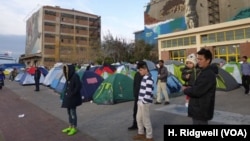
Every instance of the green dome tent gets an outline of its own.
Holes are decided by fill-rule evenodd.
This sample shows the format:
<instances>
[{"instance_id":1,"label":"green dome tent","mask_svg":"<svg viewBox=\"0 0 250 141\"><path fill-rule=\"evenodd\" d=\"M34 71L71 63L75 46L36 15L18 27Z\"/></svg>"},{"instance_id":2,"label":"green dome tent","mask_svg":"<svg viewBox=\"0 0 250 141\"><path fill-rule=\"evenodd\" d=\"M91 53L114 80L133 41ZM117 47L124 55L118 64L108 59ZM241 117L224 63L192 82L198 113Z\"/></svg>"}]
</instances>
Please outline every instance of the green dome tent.
<instances>
[{"instance_id":1,"label":"green dome tent","mask_svg":"<svg viewBox=\"0 0 250 141\"><path fill-rule=\"evenodd\" d=\"M130 101L134 100L133 91L133 79L123 74L119 73L115 73L104 80L95 92L93 96L93 102L97 104L101 104L108 105L114 104L122 102Z\"/></svg>"}]
</instances>

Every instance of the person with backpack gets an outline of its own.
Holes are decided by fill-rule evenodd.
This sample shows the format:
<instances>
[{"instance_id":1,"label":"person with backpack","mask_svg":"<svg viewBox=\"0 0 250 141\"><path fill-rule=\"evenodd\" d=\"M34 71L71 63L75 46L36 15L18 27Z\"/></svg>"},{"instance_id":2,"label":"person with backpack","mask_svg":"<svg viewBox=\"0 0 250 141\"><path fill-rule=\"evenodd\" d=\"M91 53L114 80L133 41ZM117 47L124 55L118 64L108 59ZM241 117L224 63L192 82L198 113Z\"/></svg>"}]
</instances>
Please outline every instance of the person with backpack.
<instances>
[{"instance_id":1,"label":"person with backpack","mask_svg":"<svg viewBox=\"0 0 250 141\"><path fill-rule=\"evenodd\" d=\"M69 122L69 127L66 128L61 131L64 133L68 133L66 134L70 136L73 135L77 133L77 113L76 108L82 104L82 100L80 91L81 87L81 83L79 75L75 72L75 66L73 65L64 65L63 68L63 72L66 79L64 95L62 100L62 104L61 106L62 108L66 108L67 110Z\"/></svg>"}]
</instances>

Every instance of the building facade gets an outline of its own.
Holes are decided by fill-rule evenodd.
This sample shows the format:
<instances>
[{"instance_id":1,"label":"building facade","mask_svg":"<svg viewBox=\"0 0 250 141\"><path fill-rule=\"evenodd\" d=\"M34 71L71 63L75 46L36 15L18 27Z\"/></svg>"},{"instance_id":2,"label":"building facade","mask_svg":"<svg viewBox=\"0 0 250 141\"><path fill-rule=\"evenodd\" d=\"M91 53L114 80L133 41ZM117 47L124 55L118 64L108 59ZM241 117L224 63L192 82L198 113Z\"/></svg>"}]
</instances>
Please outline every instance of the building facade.
<instances>
[{"instance_id":1,"label":"building facade","mask_svg":"<svg viewBox=\"0 0 250 141\"><path fill-rule=\"evenodd\" d=\"M250 48L249 50L250 44L250 18L243 19L217 24L201 27L191 29L183 31L162 35L158 37L159 57L164 60L178 60L184 62L186 57L188 54L197 52L201 48L206 48L210 49L212 53L214 58L220 58L225 60L228 62L238 62L242 56L250 56Z\"/></svg>"},{"instance_id":2,"label":"building facade","mask_svg":"<svg viewBox=\"0 0 250 141\"><path fill-rule=\"evenodd\" d=\"M58 62L67 63L87 63L94 60L96 56L95 51L96 48L100 47L101 33L101 20L100 16L95 15L75 10L64 9L57 6L56 7L48 6L43 6L29 18L26 22L26 40L25 55L20 58L27 66L37 65L49 67L53 67L54 64Z\"/></svg>"},{"instance_id":3,"label":"building facade","mask_svg":"<svg viewBox=\"0 0 250 141\"><path fill-rule=\"evenodd\" d=\"M202 47L208 48L213 52L214 58L221 58L226 60L227 62L232 61L238 62L241 56L245 55L250 57L250 51L246 48L250 46L249 42L250 4L250 0L242 0L238 1L232 0L151 0L147 5L144 14L144 30L135 33L135 40L142 39L150 44L156 44L158 47L158 51L159 59L168 60L178 60L184 62L187 55L198 51Z\"/></svg>"}]
</instances>

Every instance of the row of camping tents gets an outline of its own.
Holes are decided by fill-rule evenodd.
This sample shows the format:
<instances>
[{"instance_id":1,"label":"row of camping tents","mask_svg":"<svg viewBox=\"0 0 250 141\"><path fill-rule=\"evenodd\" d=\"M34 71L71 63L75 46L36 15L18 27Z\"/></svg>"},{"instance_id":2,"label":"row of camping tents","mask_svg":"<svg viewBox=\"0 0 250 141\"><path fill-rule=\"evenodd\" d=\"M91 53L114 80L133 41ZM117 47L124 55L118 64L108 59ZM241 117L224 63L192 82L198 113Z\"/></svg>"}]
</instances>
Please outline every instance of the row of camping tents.
<instances>
[{"instance_id":1,"label":"row of camping tents","mask_svg":"<svg viewBox=\"0 0 250 141\"><path fill-rule=\"evenodd\" d=\"M76 72L80 76L82 85L81 93L82 95L83 101L88 101L92 100L98 104L113 104L122 101L129 101L134 99L133 94L133 77L136 72L135 65L129 64L124 65L119 65L111 66L113 65L94 66L87 70L84 68L82 68ZM167 90L170 97L182 95L181 87L184 83L181 79L181 68L184 67L184 64L177 61L166 61L165 64L169 71L169 75L167 79ZM53 89L58 93L62 94L65 84L66 80L63 74L63 63L56 63L53 68L49 70L47 74L40 79L40 83ZM216 79L217 81L217 90L229 91L238 88L239 84L233 76L232 74L227 71L232 71L232 64L225 64L222 68L218 68L219 72ZM152 61L147 61L150 71L154 80L154 89L153 93L155 97L157 88L156 84L158 72L155 67L155 65ZM27 84L27 80L33 80L32 75L26 74L26 78L27 76L31 77L24 79L22 75L22 80L26 80L26 82L19 80L19 83L23 85ZM15 80L18 81L18 77L20 78L19 73ZM233 68L235 68L234 64Z\"/></svg>"},{"instance_id":2,"label":"row of camping tents","mask_svg":"<svg viewBox=\"0 0 250 141\"><path fill-rule=\"evenodd\" d=\"M133 91L133 80L136 70L133 65L129 64L130 65L118 65L114 66L108 65L91 67L88 71L83 68L77 71L77 74L80 76L82 85L81 92L84 103L91 100L98 104L112 104L117 103L123 101L127 101L134 100ZM53 89L58 93L62 95L66 80L63 74L63 64L59 63L55 64L53 68L49 70L45 77L40 80L40 83ZM179 80L173 75L169 75L167 79L168 83L167 84L167 90L171 96L175 96L181 94L181 84ZM156 95L156 84L158 71L152 67L150 71L153 77L155 83L154 84L155 89L153 93ZM31 71L25 71L22 77L33 76L29 72ZM28 83L24 83L19 80L20 85L25 85ZM20 74L14 79L18 82L18 77L20 78ZM33 79L34 78L28 78Z\"/></svg>"}]
</instances>

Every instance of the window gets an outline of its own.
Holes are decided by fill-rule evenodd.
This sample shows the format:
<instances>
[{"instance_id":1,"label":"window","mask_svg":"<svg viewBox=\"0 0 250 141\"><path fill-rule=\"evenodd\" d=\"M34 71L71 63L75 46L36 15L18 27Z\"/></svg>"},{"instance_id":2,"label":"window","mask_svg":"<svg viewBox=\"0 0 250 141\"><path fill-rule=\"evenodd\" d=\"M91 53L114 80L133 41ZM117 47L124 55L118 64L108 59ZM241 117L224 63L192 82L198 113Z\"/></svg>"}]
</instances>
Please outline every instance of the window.
<instances>
[{"instance_id":1,"label":"window","mask_svg":"<svg viewBox=\"0 0 250 141\"><path fill-rule=\"evenodd\" d=\"M176 47L177 45L177 39L173 39L172 42L172 47Z\"/></svg>"},{"instance_id":2,"label":"window","mask_svg":"<svg viewBox=\"0 0 250 141\"><path fill-rule=\"evenodd\" d=\"M217 35L217 40L218 42L225 41L225 39L224 32L218 32Z\"/></svg>"},{"instance_id":3,"label":"window","mask_svg":"<svg viewBox=\"0 0 250 141\"><path fill-rule=\"evenodd\" d=\"M161 43L161 47L164 48L168 47L167 46L167 42L166 41L162 41Z\"/></svg>"},{"instance_id":4,"label":"window","mask_svg":"<svg viewBox=\"0 0 250 141\"><path fill-rule=\"evenodd\" d=\"M178 41L178 46L183 46L183 38L179 38Z\"/></svg>"},{"instance_id":5,"label":"window","mask_svg":"<svg viewBox=\"0 0 250 141\"><path fill-rule=\"evenodd\" d=\"M208 35L201 35L201 43L207 43L208 41Z\"/></svg>"},{"instance_id":6,"label":"window","mask_svg":"<svg viewBox=\"0 0 250 141\"><path fill-rule=\"evenodd\" d=\"M232 61L234 62L238 62L240 57L239 52L239 45L227 45L225 46L218 46L214 48L214 58L220 58L226 60L228 62Z\"/></svg>"},{"instance_id":7,"label":"window","mask_svg":"<svg viewBox=\"0 0 250 141\"><path fill-rule=\"evenodd\" d=\"M186 54L186 50L173 50L175 51L170 51L170 59L173 60L183 61L186 57L185 54Z\"/></svg>"},{"instance_id":8,"label":"window","mask_svg":"<svg viewBox=\"0 0 250 141\"><path fill-rule=\"evenodd\" d=\"M190 37L191 43L191 45L197 44L196 43L196 38L197 37L194 36Z\"/></svg>"},{"instance_id":9,"label":"window","mask_svg":"<svg viewBox=\"0 0 250 141\"><path fill-rule=\"evenodd\" d=\"M246 38L250 38L250 27L248 28L246 28L245 31L245 36Z\"/></svg>"},{"instance_id":10,"label":"window","mask_svg":"<svg viewBox=\"0 0 250 141\"><path fill-rule=\"evenodd\" d=\"M235 30L235 39L243 39L244 37L244 30L242 29L237 29L239 30Z\"/></svg>"},{"instance_id":11,"label":"window","mask_svg":"<svg viewBox=\"0 0 250 141\"><path fill-rule=\"evenodd\" d=\"M226 34L226 39L227 41L234 40L234 35L233 31L227 31Z\"/></svg>"},{"instance_id":12,"label":"window","mask_svg":"<svg viewBox=\"0 0 250 141\"><path fill-rule=\"evenodd\" d=\"M210 34L209 35L209 43L213 43L216 42L216 34L214 33Z\"/></svg>"},{"instance_id":13,"label":"window","mask_svg":"<svg viewBox=\"0 0 250 141\"><path fill-rule=\"evenodd\" d=\"M167 47L171 47L171 40L168 40L167 43Z\"/></svg>"},{"instance_id":14,"label":"window","mask_svg":"<svg viewBox=\"0 0 250 141\"><path fill-rule=\"evenodd\" d=\"M185 37L184 40L184 45L189 45L189 37Z\"/></svg>"}]
</instances>

